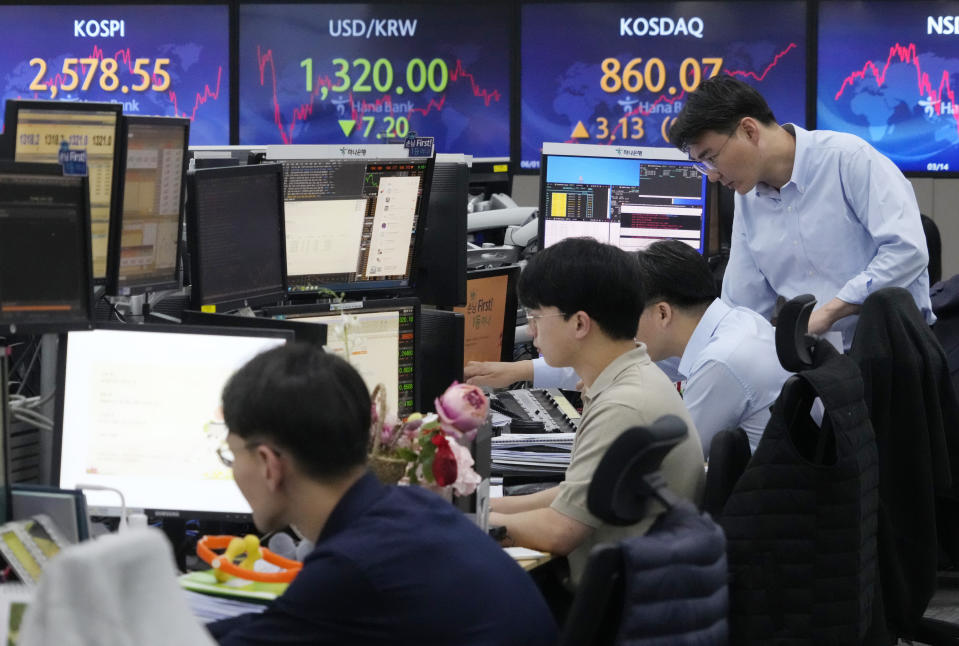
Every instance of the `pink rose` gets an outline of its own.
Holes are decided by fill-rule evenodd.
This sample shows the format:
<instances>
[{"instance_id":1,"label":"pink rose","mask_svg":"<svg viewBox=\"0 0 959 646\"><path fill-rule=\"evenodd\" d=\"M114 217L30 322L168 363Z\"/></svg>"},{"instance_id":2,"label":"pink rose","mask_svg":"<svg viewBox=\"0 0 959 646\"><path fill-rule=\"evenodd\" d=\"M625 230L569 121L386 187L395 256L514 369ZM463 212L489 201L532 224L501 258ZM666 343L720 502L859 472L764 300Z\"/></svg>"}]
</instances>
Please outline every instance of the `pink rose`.
<instances>
[{"instance_id":1,"label":"pink rose","mask_svg":"<svg viewBox=\"0 0 959 646\"><path fill-rule=\"evenodd\" d=\"M434 402L443 430L462 442L464 438L468 441L474 437L477 429L486 419L488 411L488 400L482 390L477 386L455 382Z\"/></svg>"}]
</instances>

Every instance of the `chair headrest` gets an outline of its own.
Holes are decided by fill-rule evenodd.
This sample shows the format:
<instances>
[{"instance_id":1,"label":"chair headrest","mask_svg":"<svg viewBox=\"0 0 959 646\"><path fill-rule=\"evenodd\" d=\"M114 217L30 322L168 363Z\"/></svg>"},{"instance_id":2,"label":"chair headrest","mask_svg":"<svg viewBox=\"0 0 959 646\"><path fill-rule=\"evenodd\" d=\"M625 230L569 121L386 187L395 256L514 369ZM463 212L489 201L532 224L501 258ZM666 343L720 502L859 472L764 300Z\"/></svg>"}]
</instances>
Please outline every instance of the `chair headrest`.
<instances>
[{"instance_id":1,"label":"chair headrest","mask_svg":"<svg viewBox=\"0 0 959 646\"><path fill-rule=\"evenodd\" d=\"M798 372L813 367L813 359L811 348L815 344L815 339L807 334L809 318L816 303L815 297L809 294L805 294L796 297L786 302L778 314L775 332L775 342L778 359L785 370L792 372Z\"/></svg>"},{"instance_id":2,"label":"chair headrest","mask_svg":"<svg viewBox=\"0 0 959 646\"><path fill-rule=\"evenodd\" d=\"M648 500L660 487L665 488L665 482L661 477L657 480L647 477L657 473L665 456L687 436L687 428L685 422L677 416L667 414L648 427L633 427L623 432L608 448L594 473L587 494L587 506L591 513L605 522L615 525L629 525L641 520L646 514Z\"/></svg>"}]
</instances>

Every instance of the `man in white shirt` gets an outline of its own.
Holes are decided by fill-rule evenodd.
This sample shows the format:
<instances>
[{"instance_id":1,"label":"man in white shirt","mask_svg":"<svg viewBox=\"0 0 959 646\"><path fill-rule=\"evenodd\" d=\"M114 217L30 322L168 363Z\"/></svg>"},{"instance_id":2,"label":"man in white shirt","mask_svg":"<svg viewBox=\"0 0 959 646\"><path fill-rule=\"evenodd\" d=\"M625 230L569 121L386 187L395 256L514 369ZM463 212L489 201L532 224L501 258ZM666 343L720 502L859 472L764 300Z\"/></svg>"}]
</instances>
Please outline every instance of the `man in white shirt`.
<instances>
[{"instance_id":1,"label":"man in white shirt","mask_svg":"<svg viewBox=\"0 0 959 646\"><path fill-rule=\"evenodd\" d=\"M788 299L808 292L815 296L818 306L809 319L809 332L820 335L830 330L841 332L845 348L850 347L861 304L869 294L889 285L908 289L929 324L935 321L929 298L928 255L913 187L893 163L860 138L850 134L827 131L809 131L789 123L780 127L765 100L753 87L731 76L722 75L704 81L690 96L669 132L670 141L699 163L700 172L736 191L730 258L724 276L722 299L731 306L743 306L771 319L778 295Z\"/></svg>"},{"instance_id":2,"label":"man in white shirt","mask_svg":"<svg viewBox=\"0 0 959 646\"><path fill-rule=\"evenodd\" d=\"M752 451L756 448L770 416L769 408L778 396L789 373L780 366L775 347L775 333L770 323L754 312L740 307L732 308L716 297L715 281L706 261L694 248L676 240L663 240L655 243L637 255L646 296L646 304L640 319L637 338L646 344L650 357L655 361L680 356L679 372L685 380L683 400L699 432L706 458L713 436L720 431L739 427L745 431Z\"/></svg>"}]
</instances>

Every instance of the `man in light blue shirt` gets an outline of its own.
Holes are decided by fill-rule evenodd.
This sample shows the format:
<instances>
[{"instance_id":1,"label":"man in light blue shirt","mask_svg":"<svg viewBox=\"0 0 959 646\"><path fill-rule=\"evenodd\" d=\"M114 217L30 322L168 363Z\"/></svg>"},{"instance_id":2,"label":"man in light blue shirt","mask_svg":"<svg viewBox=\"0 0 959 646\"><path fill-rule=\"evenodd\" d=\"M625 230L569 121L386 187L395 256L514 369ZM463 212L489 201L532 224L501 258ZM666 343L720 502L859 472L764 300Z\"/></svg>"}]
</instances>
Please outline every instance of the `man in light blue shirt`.
<instances>
[{"instance_id":1,"label":"man in light blue shirt","mask_svg":"<svg viewBox=\"0 0 959 646\"><path fill-rule=\"evenodd\" d=\"M909 290L928 323L935 322L929 298L928 254L913 188L895 165L866 142L854 135L828 131L808 131L791 124L780 126L762 96L755 89L734 77L723 75L704 81L689 98L669 133L670 141L700 163L700 170L709 178L737 191L729 262L724 277L722 299L730 305L747 307L770 319L778 296L789 299L804 293L813 293L819 305L809 319L809 332L820 335L830 330L841 332L846 349L851 344L860 306L868 295L886 286L900 286Z\"/></svg>"},{"instance_id":2,"label":"man in light blue shirt","mask_svg":"<svg viewBox=\"0 0 959 646\"><path fill-rule=\"evenodd\" d=\"M698 430L706 458L714 435L724 429L742 428L747 435L751 449L755 451L770 415L769 408L778 396L789 373L781 367L776 353L774 331L770 323L756 313L741 307L732 308L716 297L715 283L707 262L695 249L678 240L663 240L655 243L638 255L643 284L647 291L646 304L640 319L637 338L646 344L649 355L655 362L671 357L680 357L678 371L686 380L682 398Z\"/></svg>"}]
</instances>

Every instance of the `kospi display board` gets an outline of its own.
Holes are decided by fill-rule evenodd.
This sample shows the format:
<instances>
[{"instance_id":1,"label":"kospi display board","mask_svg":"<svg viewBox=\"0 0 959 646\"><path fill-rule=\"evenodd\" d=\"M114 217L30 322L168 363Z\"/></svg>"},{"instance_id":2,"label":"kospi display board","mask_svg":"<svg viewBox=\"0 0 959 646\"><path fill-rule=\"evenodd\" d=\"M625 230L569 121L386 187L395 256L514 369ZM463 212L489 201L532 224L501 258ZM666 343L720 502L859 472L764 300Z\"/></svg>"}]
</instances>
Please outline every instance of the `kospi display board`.
<instances>
[{"instance_id":1,"label":"kospi display board","mask_svg":"<svg viewBox=\"0 0 959 646\"><path fill-rule=\"evenodd\" d=\"M227 5L21 5L0 5L0 24L7 25L0 53L0 81L3 85L1 99L36 99L122 103L124 114L155 116L177 116L191 118L190 144L223 144L229 142L229 21Z\"/></svg>"},{"instance_id":2,"label":"kospi display board","mask_svg":"<svg viewBox=\"0 0 959 646\"><path fill-rule=\"evenodd\" d=\"M959 71L959 2L842 2L820 3L818 46L817 127L853 133L867 140L907 173L955 174L959 171L959 106L956 101L959 82L953 80Z\"/></svg>"},{"instance_id":3,"label":"kospi display board","mask_svg":"<svg viewBox=\"0 0 959 646\"><path fill-rule=\"evenodd\" d=\"M765 96L779 121L806 124L806 3L802 1L762 2L681 2L524 4L521 17L521 169L539 169L542 142L668 146L668 129L687 97L703 80L718 74L730 74L752 84Z\"/></svg>"},{"instance_id":4,"label":"kospi display board","mask_svg":"<svg viewBox=\"0 0 959 646\"><path fill-rule=\"evenodd\" d=\"M239 139L241 144L375 144L415 134L434 137L437 152L468 153L480 158L509 156L510 114L509 81L511 11L478 5L357 4L241 4L239 16Z\"/></svg>"}]
</instances>

